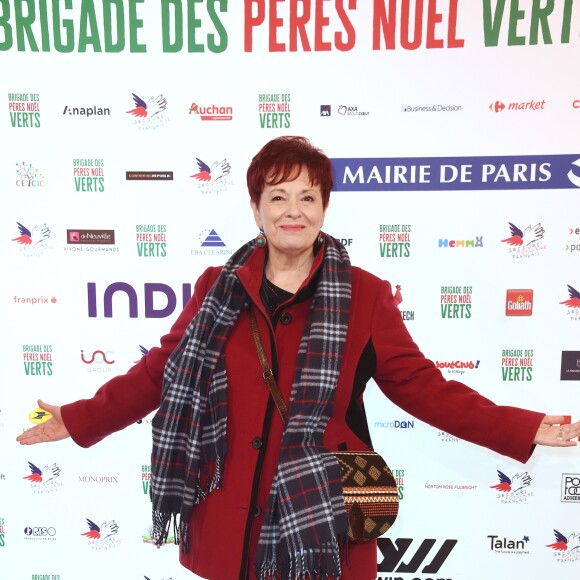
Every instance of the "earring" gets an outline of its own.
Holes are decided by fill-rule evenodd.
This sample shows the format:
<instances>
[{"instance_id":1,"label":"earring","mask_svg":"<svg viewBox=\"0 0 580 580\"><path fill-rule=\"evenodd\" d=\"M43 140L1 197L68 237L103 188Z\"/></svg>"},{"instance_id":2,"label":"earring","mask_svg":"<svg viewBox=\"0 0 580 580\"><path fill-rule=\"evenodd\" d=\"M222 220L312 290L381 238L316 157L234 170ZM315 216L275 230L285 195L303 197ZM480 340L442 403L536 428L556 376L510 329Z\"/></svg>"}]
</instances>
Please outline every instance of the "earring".
<instances>
[{"instance_id":1,"label":"earring","mask_svg":"<svg viewBox=\"0 0 580 580\"><path fill-rule=\"evenodd\" d=\"M322 232L320 232L319 235L318 240L317 240L319 245L321 245L323 243L324 239Z\"/></svg>"},{"instance_id":2,"label":"earring","mask_svg":"<svg viewBox=\"0 0 580 580\"><path fill-rule=\"evenodd\" d=\"M263 229L260 229L260 233L258 235L255 239L256 246L261 247L262 247L266 246L267 240Z\"/></svg>"}]
</instances>

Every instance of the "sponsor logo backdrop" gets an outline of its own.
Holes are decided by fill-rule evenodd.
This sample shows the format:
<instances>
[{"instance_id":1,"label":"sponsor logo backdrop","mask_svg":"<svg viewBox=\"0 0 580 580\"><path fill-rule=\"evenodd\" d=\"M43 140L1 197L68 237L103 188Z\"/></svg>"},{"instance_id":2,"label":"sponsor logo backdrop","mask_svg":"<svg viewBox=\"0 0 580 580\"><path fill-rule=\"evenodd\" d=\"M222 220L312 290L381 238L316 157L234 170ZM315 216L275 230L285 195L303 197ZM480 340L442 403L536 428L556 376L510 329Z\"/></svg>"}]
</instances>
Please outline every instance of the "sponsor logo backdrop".
<instances>
[{"instance_id":1,"label":"sponsor logo backdrop","mask_svg":"<svg viewBox=\"0 0 580 580\"><path fill-rule=\"evenodd\" d=\"M580 91L575 72L580 41L580 7L577 2L415 0L278 2L252 1L67 2L0 2L0 148L2 283L0 310L5 335L1 358L4 386L0 392L0 580L185 579L192 576L178 565L176 546L151 547L149 532L150 416L86 451L70 441L28 448L16 445L14 435L47 418L35 403L38 397L57 404L91 396L103 381L130 368L169 328L205 267L223 263L237 247L256 234L245 184L245 170L253 154L268 140L280 134L304 134L333 158L336 182L325 230L346 244L353 262L391 281L401 315L418 344L448 378L462 380L497 402L580 416ZM398 522L378 546L380 579L577 578L580 526L578 451L539 450L525 467L430 427L395 407L370 383L365 399L374 443L395 470L402 504Z\"/></svg>"}]
</instances>

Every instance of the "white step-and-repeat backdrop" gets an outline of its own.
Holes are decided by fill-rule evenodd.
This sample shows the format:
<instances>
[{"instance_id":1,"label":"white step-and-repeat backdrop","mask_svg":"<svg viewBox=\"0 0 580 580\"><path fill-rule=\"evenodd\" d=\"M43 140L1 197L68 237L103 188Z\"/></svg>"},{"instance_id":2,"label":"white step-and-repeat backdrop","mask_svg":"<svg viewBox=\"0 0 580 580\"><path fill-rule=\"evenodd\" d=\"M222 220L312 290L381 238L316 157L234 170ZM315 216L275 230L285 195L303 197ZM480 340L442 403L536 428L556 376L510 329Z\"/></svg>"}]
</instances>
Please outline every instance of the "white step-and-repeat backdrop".
<instances>
[{"instance_id":1,"label":"white step-and-repeat backdrop","mask_svg":"<svg viewBox=\"0 0 580 580\"><path fill-rule=\"evenodd\" d=\"M86 451L70 441L22 448L14 437L41 418L35 410L38 396L55 405L90 396L106 379L128 370L169 328L205 267L220 264L255 233L244 173L253 154L269 139L282 134L305 134L335 161L336 181L325 229L346 244L353 262L393 282L402 316L419 345L447 377L461 380L498 402L580 417L580 89L580 3L573 0L1 0L0 5L0 77L1 293L3 386L0 392L0 580L185 580L193 576L179 565L175 545L156 550L149 542L150 417ZM525 466L464 442L424 424L390 404L371 383L365 397L373 439L396 473L401 499L400 519L379 545L377 559L381 580L577 579L580 575L580 450L539 449ZM107 533L89 533L88 519Z\"/></svg>"}]
</instances>

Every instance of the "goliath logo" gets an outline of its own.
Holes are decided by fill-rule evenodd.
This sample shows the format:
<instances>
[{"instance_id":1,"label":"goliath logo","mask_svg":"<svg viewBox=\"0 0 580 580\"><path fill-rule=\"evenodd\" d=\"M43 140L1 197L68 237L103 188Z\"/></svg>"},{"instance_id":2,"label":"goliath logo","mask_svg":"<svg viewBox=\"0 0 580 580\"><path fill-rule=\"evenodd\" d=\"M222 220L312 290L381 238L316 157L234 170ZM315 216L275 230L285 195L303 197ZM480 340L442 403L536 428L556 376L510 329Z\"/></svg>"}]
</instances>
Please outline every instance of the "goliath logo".
<instances>
[{"instance_id":1,"label":"goliath logo","mask_svg":"<svg viewBox=\"0 0 580 580\"><path fill-rule=\"evenodd\" d=\"M382 561L378 563L378 572L416 573L421 565L436 542L436 539L424 539L416 552L407 563L400 563L407 550L413 541L411 538L397 538L394 543L390 538L378 538L378 547L383 557ZM428 564L420 571L425 574L430 574L437 573L457 543L456 539L446 539L441 547Z\"/></svg>"},{"instance_id":2,"label":"goliath logo","mask_svg":"<svg viewBox=\"0 0 580 580\"><path fill-rule=\"evenodd\" d=\"M168 285L161 283L144 283L143 294L145 318L162 318L170 316L175 310L177 302L176 292ZM113 295L119 291L128 297L129 317L136 319L139 315L139 303L136 290L130 284L123 282L115 282L106 287L103 293L104 318L113 318ZM90 281L87 285L88 317L97 318L97 290L96 283ZM182 302L184 307L191 297L191 284L185 282L182 286ZM154 301L156 295L164 295L166 303L162 308L155 308Z\"/></svg>"}]
</instances>

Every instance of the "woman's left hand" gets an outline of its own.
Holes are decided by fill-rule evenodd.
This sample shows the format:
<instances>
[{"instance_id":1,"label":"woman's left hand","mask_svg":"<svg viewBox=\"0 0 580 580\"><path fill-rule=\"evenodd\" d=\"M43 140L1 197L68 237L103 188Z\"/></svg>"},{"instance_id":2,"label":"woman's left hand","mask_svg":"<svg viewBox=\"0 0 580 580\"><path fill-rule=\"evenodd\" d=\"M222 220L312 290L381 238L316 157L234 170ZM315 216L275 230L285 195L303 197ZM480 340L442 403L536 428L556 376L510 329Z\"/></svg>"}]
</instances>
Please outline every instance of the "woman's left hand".
<instances>
[{"instance_id":1,"label":"woman's left hand","mask_svg":"<svg viewBox=\"0 0 580 580\"><path fill-rule=\"evenodd\" d=\"M580 436L580 421L570 424L564 424L565 416L551 416L547 415L543 419L534 439L534 444L558 447L569 447L576 446L578 442L571 440Z\"/></svg>"}]
</instances>

